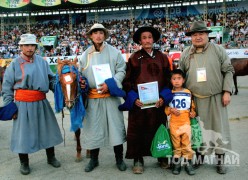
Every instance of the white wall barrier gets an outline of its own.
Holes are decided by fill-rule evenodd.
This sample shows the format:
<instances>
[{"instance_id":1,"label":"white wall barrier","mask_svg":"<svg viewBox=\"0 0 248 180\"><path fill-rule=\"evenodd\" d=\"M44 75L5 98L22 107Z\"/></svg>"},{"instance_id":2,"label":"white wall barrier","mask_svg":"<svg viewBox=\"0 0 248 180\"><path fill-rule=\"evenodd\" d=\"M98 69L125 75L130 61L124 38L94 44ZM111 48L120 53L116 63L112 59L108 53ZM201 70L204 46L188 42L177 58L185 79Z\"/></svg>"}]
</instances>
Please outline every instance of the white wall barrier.
<instances>
[{"instance_id":1,"label":"white wall barrier","mask_svg":"<svg viewBox=\"0 0 248 180\"><path fill-rule=\"evenodd\" d=\"M248 49L227 49L226 51L230 58L248 58ZM57 61L58 57L44 57L44 59L50 64L48 65L53 65L57 64ZM70 59L72 60L76 57L74 56L60 56L60 57L61 60L66 59ZM122 54L123 57L126 62L127 62L129 57L130 57L131 54L129 53L127 54ZM176 51L174 52L170 52L171 56L174 53L180 53L180 51ZM80 58L80 56L77 57Z\"/></svg>"}]
</instances>

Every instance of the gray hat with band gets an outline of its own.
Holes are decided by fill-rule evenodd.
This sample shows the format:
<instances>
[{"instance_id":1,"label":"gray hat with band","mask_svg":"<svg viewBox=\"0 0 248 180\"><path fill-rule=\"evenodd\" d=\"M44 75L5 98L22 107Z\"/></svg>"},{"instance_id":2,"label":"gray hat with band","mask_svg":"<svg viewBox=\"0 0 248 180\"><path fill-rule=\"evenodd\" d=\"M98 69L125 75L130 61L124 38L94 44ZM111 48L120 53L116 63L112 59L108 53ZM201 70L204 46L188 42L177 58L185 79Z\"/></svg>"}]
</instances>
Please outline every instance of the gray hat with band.
<instances>
[{"instance_id":1,"label":"gray hat with band","mask_svg":"<svg viewBox=\"0 0 248 180\"><path fill-rule=\"evenodd\" d=\"M209 30L206 25L204 21L196 21L194 22L193 22L190 28L190 31L186 32L185 35L187 36L191 36L193 33L198 32L204 32L209 33L213 31L211 30Z\"/></svg>"},{"instance_id":2,"label":"gray hat with band","mask_svg":"<svg viewBox=\"0 0 248 180\"><path fill-rule=\"evenodd\" d=\"M107 29L101 24L95 23L86 34L88 37L89 39L90 37L90 36L94 30L102 30L103 31L105 35L105 39L107 39L109 37L109 33Z\"/></svg>"}]
</instances>

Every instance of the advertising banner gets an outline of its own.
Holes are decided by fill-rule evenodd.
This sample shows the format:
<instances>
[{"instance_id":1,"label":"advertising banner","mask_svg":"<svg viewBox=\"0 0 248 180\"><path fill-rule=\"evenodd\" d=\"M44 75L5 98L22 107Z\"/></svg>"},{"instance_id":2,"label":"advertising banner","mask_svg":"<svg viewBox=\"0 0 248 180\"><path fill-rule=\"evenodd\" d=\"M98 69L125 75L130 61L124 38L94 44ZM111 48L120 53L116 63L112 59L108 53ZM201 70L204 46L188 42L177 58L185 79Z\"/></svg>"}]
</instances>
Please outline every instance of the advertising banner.
<instances>
[{"instance_id":1,"label":"advertising banner","mask_svg":"<svg viewBox=\"0 0 248 180\"><path fill-rule=\"evenodd\" d=\"M57 36L45 36L41 37L41 45L44 46L54 46L54 48L57 44Z\"/></svg>"},{"instance_id":2,"label":"advertising banner","mask_svg":"<svg viewBox=\"0 0 248 180\"><path fill-rule=\"evenodd\" d=\"M3 0L2 2L1 0L0 6L6 8L19 8L25 6L30 3L30 0Z\"/></svg>"},{"instance_id":3,"label":"advertising banner","mask_svg":"<svg viewBox=\"0 0 248 180\"><path fill-rule=\"evenodd\" d=\"M229 58L248 58L248 49L226 49L227 55L228 53Z\"/></svg>"},{"instance_id":4,"label":"advertising banner","mask_svg":"<svg viewBox=\"0 0 248 180\"><path fill-rule=\"evenodd\" d=\"M32 3L39 6L53 6L60 5L61 4L61 0L32 0Z\"/></svg>"},{"instance_id":5,"label":"advertising banner","mask_svg":"<svg viewBox=\"0 0 248 180\"><path fill-rule=\"evenodd\" d=\"M169 7L168 12L169 17L172 18L179 16L197 16L194 18L200 18L201 15L204 14L204 6L205 5L201 4L199 5L185 6L181 6ZM140 20L146 19L147 18L151 19L156 18L164 18L166 15L165 8L150 8L148 9L136 9L136 10L132 12L135 19ZM113 12L102 12L104 13L99 12L98 15L100 23L102 21L114 19L122 20L123 19L127 19L127 15L130 15L130 10L122 10L120 11L115 11L115 16L113 16ZM226 7L227 13L231 13L241 11L246 11L246 10L248 6L248 1L244 1L240 2L226 2ZM215 3L211 4L207 5L208 14L212 14L211 15L224 12L223 11L223 4L221 3ZM87 22L90 21L94 21L95 19L95 13L87 13ZM72 2L72 0L68 1Z\"/></svg>"},{"instance_id":6,"label":"advertising banner","mask_svg":"<svg viewBox=\"0 0 248 180\"><path fill-rule=\"evenodd\" d=\"M229 58L248 58L248 49L226 49L227 55L228 53ZM44 57L44 60L46 60L50 66L51 70L55 73L57 70L57 61L58 57ZM171 53L170 51L170 56L174 56L178 57L175 59L179 59L180 57L180 51L172 51ZM76 56L60 56L59 58L62 60L67 59L71 60L72 62L75 57ZM131 54L127 53L129 54L122 54L123 57L126 62L128 62L128 60ZM78 59L80 58L78 55Z\"/></svg>"},{"instance_id":7,"label":"advertising banner","mask_svg":"<svg viewBox=\"0 0 248 180\"><path fill-rule=\"evenodd\" d=\"M79 4L88 4L93 3L99 0L66 0L72 3Z\"/></svg>"},{"instance_id":8,"label":"advertising banner","mask_svg":"<svg viewBox=\"0 0 248 180\"><path fill-rule=\"evenodd\" d=\"M220 37L223 37L223 26L214 26L207 28L213 31L210 33L209 32L209 37L217 37L217 35L218 33Z\"/></svg>"}]
</instances>

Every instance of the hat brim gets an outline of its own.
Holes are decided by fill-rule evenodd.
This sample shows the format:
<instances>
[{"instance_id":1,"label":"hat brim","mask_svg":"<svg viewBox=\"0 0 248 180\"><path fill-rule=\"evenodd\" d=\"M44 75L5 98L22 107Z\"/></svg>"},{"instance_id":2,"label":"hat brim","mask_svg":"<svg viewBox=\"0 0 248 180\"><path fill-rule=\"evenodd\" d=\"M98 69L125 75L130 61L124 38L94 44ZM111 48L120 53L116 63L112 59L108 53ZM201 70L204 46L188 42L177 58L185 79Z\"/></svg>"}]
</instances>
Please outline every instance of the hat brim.
<instances>
[{"instance_id":1,"label":"hat brim","mask_svg":"<svg viewBox=\"0 0 248 180\"><path fill-rule=\"evenodd\" d=\"M32 44L37 45L38 45L38 43L30 42L32 43L28 42L24 43L20 42L17 44L22 45L34 45Z\"/></svg>"},{"instance_id":2,"label":"hat brim","mask_svg":"<svg viewBox=\"0 0 248 180\"><path fill-rule=\"evenodd\" d=\"M197 31L190 31L185 33L186 36L190 36L194 33L198 32L202 32L211 33L213 31L211 30L199 30Z\"/></svg>"},{"instance_id":3,"label":"hat brim","mask_svg":"<svg viewBox=\"0 0 248 180\"><path fill-rule=\"evenodd\" d=\"M151 33L153 36L154 43L158 41L160 38L160 32L156 29L152 27L143 27L139 28L134 34L133 37L133 41L138 44L140 44L140 38L142 33L145 32L151 32Z\"/></svg>"},{"instance_id":4,"label":"hat brim","mask_svg":"<svg viewBox=\"0 0 248 180\"><path fill-rule=\"evenodd\" d=\"M89 39L93 31L97 31L100 30L104 31L105 37L106 40L109 36L109 33L107 29L101 28L95 28L97 29L92 29L87 32L86 34Z\"/></svg>"}]
</instances>

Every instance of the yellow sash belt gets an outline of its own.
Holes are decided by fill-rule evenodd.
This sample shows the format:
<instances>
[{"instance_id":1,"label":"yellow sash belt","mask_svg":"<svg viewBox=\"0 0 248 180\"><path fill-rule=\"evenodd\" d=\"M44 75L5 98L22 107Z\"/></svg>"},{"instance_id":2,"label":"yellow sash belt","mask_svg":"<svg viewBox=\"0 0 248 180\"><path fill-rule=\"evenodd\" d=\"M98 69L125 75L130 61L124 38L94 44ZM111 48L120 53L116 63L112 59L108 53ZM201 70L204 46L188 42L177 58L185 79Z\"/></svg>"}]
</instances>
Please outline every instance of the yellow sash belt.
<instances>
[{"instance_id":1,"label":"yellow sash belt","mask_svg":"<svg viewBox=\"0 0 248 180\"><path fill-rule=\"evenodd\" d=\"M88 94L88 98L92 99L99 98L105 98L111 96L110 93L106 93L102 94L98 93L98 90L96 89L90 89Z\"/></svg>"}]
</instances>

